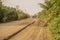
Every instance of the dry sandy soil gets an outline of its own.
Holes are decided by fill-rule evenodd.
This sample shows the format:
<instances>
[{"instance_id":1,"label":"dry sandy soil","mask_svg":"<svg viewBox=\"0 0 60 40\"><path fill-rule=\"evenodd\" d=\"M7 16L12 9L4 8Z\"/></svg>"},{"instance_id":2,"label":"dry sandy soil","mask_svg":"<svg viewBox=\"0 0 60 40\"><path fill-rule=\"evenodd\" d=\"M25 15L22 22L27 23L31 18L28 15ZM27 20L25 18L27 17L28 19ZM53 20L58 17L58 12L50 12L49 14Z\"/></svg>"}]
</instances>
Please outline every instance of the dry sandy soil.
<instances>
[{"instance_id":1,"label":"dry sandy soil","mask_svg":"<svg viewBox=\"0 0 60 40\"><path fill-rule=\"evenodd\" d=\"M15 36L10 39L11 40L48 40L48 31L47 27L41 27L36 25L36 23L35 23L31 25L27 28Z\"/></svg>"},{"instance_id":2,"label":"dry sandy soil","mask_svg":"<svg viewBox=\"0 0 60 40\"><path fill-rule=\"evenodd\" d=\"M47 27L44 27L38 26L36 22L35 23L31 25L25 29L21 32L16 35L10 39L8 40L48 40L48 32L49 32ZM34 20L32 19L28 19L21 21L17 21L8 23L0 24L0 40L2 40L6 37L7 37L18 30L19 30L25 26L27 24L32 21Z\"/></svg>"}]
</instances>

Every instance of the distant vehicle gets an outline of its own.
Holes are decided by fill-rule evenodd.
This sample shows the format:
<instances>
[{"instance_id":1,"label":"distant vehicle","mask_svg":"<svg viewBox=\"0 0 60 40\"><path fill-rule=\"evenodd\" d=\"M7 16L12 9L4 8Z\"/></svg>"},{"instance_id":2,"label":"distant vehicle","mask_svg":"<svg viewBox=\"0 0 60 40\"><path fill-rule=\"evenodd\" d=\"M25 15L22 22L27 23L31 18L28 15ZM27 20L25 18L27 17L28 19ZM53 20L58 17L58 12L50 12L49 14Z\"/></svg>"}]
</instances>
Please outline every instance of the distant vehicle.
<instances>
[{"instance_id":1,"label":"distant vehicle","mask_svg":"<svg viewBox=\"0 0 60 40\"><path fill-rule=\"evenodd\" d=\"M36 16L32 16L32 18L36 18Z\"/></svg>"}]
</instances>

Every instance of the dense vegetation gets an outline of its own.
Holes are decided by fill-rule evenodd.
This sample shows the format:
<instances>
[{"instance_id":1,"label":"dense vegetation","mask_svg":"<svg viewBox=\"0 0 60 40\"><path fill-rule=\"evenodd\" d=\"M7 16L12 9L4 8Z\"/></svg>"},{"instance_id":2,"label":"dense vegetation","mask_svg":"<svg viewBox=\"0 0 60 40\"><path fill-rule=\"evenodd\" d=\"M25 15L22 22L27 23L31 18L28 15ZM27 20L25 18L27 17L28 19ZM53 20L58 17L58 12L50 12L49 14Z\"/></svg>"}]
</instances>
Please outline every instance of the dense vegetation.
<instances>
[{"instance_id":1,"label":"dense vegetation","mask_svg":"<svg viewBox=\"0 0 60 40\"><path fill-rule=\"evenodd\" d=\"M23 19L29 17L29 15L20 10L19 10L15 8L9 7L3 5L1 0L0 1L0 23L3 22L7 22L16 20L21 19Z\"/></svg>"},{"instance_id":2,"label":"dense vegetation","mask_svg":"<svg viewBox=\"0 0 60 40\"><path fill-rule=\"evenodd\" d=\"M46 0L45 3L46 4L43 4L39 3L39 6L40 4L43 9L42 11L37 14L39 15L37 15L39 19L44 21L44 22L48 24L47 26L50 30L52 33L52 38L54 38L50 40L60 40L60 0Z\"/></svg>"}]
</instances>

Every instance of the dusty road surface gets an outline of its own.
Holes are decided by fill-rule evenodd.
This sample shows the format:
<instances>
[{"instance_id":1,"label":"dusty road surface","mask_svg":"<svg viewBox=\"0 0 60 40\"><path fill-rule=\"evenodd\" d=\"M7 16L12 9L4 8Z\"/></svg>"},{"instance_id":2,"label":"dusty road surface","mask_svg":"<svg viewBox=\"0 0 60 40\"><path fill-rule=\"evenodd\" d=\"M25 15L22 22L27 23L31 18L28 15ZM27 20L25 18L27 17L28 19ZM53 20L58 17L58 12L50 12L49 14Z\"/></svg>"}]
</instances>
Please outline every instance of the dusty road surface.
<instances>
[{"instance_id":1,"label":"dusty road surface","mask_svg":"<svg viewBox=\"0 0 60 40\"><path fill-rule=\"evenodd\" d=\"M41 26L38 26L36 22L33 24L29 26L25 29L10 39L8 40L48 40L48 32L49 32L47 27L41 27ZM26 25L27 24L26 22L27 22L27 20L30 22L34 19L27 19L27 20L23 20L23 22L21 21L21 22L19 22L17 21L17 22L12 22L11 24L9 23L10 25L8 26L7 24L9 24L8 23L3 25L7 25L7 26L0 27L0 40L3 40L3 38L8 37L11 34L22 28L23 27L23 25ZM15 23L17 23L15 24ZM21 23L21 24L20 23ZM1 25L2 26L2 25ZM12 26L11 26L12 25Z\"/></svg>"},{"instance_id":2,"label":"dusty road surface","mask_svg":"<svg viewBox=\"0 0 60 40\"><path fill-rule=\"evenodd\" d=\"M38 24L35 23L31 25L20 33L10 39L11 40L48 40L48 32L47 29L48 31L47 27L40 27L36 25Z\"/></svg>"},{"instance_id":3,"label":"dusty road surface","mask_svg":"<svg viewBox=\"0 0 60 40\"><path fill-rule=\"evenodd\" d=\"M34 21L30 18L27 19L16 21L5 23L0 24L0 40L4 40L2 39L12 34L21 29L26 25L32 21Z\"/></svg>"},{"instance_id":4,"label":"dusty road surface","mask_svg":"<svg viewBox=\"0 0 60 40\"><path fill-rule=\"evenodd\" d=\"M47 27L40 27L35 24L37 23L35 23L31 25L20 33L10 39L11 40L48 40L48 32L47 29L48 31Z\"/></svg>"}]
</instances>

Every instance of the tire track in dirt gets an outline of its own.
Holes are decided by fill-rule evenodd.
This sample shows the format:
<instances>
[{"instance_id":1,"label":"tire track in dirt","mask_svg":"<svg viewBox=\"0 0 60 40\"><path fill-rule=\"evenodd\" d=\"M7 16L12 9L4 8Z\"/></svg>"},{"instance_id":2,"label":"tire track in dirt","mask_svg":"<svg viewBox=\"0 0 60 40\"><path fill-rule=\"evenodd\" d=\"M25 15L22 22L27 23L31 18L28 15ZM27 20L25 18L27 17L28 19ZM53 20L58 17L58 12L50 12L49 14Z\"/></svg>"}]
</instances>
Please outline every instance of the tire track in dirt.
<instances>
[{"instance_id":1,"label":"tire track in dirt","mask_svg":"<svg viewBox=\"0 0 60 40\"><path fill-rule=\"evenodd\" d=\"M34 21L30 18L22 20L20 20L7 23L4 23L0 24L0 40L2 40L6 37L8 36L21 29L26 25L32 21Z\"/></svg>"},{"instance_id":2,"label":"tire track in dirt","mask_svg":"<svg viewBox=\"0 0 60 40\"><path fill-rule=\"evenodd\" d=\"M31 25L20 33L15 36L9 40L48 40L48 32L49 32L47 27L41 27L36 25L38 24L35 23Z\"/></svg>"},{"instance_id":3,"label":"tire track in dirt","mask_svg":"<svg viewBox=\"0 0 60 40\"><path fill-rule=\"evenodd\" d=\"M38 34L36 39L34 40L48 40L48 33L47 29L48 31L47 27L42 27L41 26L40 31Z\"/></svg>"},{"instance_id":4,"label":"tire track in dirt","mask_svg":"<svg viewBox=\"0 0 60 40\"><path fill-rule=\"evenodd\" d=\"M11 39L9 40L48 40L48 31L47 27L39 27L35 25L32 25L30 26L26 29Z\"/></svg>"},{"instance_id":5,"label":"tire track in dirt","mask_svg":"<svg viewBox=\"0 0 60 40\"><path fill-rule=\"evenodd\" d=\"M33 34L33 31L32 31L34 27L31 26L33 25L30 26L24 30L20 33L18 34L14 37L9 40L25 40L29 35Z\"/></svg>"}]
</instances>

